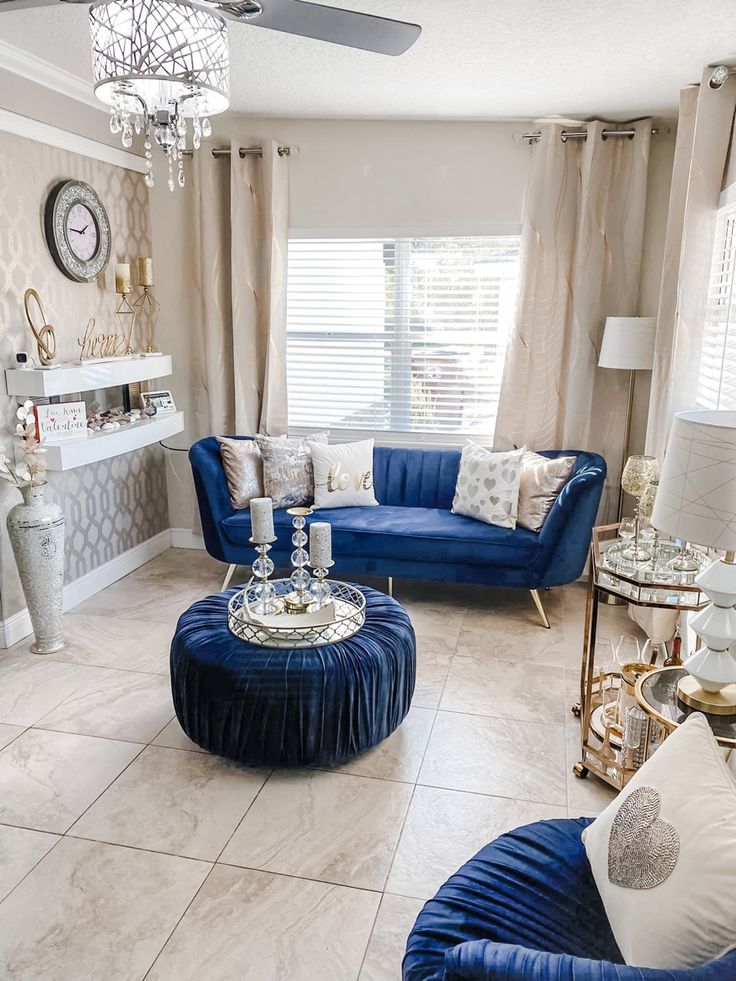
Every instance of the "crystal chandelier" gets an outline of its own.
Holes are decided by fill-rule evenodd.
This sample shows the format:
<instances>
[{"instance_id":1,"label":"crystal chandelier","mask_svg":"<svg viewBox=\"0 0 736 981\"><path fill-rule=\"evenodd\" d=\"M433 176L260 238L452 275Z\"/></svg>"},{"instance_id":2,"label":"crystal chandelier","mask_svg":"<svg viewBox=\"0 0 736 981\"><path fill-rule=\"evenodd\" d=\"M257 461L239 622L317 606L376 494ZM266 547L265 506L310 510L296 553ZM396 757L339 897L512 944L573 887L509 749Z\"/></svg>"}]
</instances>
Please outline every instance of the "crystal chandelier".
<instances>
[{"instance_id":1,"label":"crystal chandelier","mask_svg":"<svg viewBox=\"0 0 736 981\"><path fill-rule=\"evenodd\" d=\"M222 17L179 0L103 0L90 8L90 26L95 93L100 100L111 108L110 130L122 134L122 145L128 149L133 143L134 133L145 135L146 185L153 187L152 139L160 146L168 158L170 190L184 186L183 153L187 147L187 135L191 125L193 149L199 148L202 137L211 135L209 116L225 111L229 105L229 62L227 29Z\"/></svg>"}]
</instances>

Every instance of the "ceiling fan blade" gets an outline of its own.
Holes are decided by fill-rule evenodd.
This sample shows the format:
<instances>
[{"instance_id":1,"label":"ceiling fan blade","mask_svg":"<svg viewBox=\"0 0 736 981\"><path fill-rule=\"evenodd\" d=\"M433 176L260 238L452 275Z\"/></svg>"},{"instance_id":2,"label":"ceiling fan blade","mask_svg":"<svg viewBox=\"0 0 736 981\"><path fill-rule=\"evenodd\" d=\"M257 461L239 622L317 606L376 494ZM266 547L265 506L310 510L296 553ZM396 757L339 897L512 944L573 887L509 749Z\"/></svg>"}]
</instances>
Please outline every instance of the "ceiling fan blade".
<instances>
[{"instance_id":1,"label":"ceiling fan blade","mask_svg":"<svg viewBox=\"0 0 736 981\"><path fill-rule=\"evenodd\" d=\"M84 3L88 5L92 0L0 0L0 12L18 10L30 8L55 5L59 2L68 3Z\"/></svg>"},{"instance_id":2,"label":"ceiling fan blade","mask_svg":"<svg viewBox=\"0 0 736 981\"><path fill-rule=\"evenodd\" d=\"M237 0L231 4L223 2L218 5L218 10L229 19L236 20L255 26L393 56L401 55L415 43L422 31L419 25L299 0L260 0L263 10L257 17L239 15Z\"/></svg>"}]
</instances>

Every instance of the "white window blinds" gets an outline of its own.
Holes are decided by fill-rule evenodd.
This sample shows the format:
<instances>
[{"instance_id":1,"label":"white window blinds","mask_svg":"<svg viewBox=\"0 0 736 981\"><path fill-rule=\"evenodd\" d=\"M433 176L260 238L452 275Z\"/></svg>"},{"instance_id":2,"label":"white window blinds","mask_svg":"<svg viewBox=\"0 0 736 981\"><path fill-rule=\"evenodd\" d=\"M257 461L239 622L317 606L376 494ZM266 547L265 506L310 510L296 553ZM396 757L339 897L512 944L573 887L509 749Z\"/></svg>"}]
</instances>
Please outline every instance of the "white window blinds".
<instances>
[{"instance_id":1,"label":"white window blinds","mask_svg":"<svg viewBox=\"0 0 736 981\"><path fill-rule=\"evenodd\" d=\"M291 239L289 246L288 281L288 392L290 426L361 432L427 433L488 436L493 434L507 335L514 315L519 255L519 236L360 239Z\"/></svg>"},{"instance_id":2,"label":"white window blinds","mask_svg":"<svg viewBox=\"0 0 736 981\"><path fill-rule=\"evenodd\" d=\"M707 302L698 382L697 403L698 408L736 410L736 204L719 209Z\"/></svg>"}]
</instances>

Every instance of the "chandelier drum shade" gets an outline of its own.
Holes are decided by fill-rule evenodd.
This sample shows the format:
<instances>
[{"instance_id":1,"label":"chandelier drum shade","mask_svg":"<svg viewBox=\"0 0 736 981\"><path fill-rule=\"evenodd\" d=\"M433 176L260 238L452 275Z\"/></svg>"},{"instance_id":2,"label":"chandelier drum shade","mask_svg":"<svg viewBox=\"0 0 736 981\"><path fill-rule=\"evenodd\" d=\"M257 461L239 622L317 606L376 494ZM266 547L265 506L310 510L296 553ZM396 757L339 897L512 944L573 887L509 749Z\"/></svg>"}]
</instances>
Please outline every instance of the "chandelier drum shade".
<instances>
[{"instance_id":1,"label":"chandelier drum shade","mask_svg":"<svg viewBox=\"0 0 736 981\"><path fill-rule=\"evenodd\" d=\"M175 189L174 170L180 187L184 184L183 159L190 124L193 148L198 149L202 137L212 133L209 117L225 111L229 105L229 61L227 29L224 19L218 15L177 0L106 0L90 7L90 28L95 95L111 109L110 127L113 133L121 133L124 148L132 146L135 133L145 133L146 183L153 186L152 139L166 152L169 164L169 187Z\"/></svg>"}]
</instances>

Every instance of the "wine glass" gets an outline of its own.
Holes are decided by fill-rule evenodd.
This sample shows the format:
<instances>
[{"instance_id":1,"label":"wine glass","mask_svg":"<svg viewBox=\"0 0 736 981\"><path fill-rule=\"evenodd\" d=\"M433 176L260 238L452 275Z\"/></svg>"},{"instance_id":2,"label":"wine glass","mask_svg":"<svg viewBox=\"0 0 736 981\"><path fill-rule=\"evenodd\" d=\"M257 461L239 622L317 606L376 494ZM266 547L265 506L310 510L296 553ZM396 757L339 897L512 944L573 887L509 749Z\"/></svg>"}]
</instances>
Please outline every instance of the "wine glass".
<instances>
[{"instance_id":1,"label":"wine glass","mask_svg":"<svg viewBox=\"0 0 736 981\"><path fill-rule=\"evenodd\" d=\"M634 635L628 634L621 634L616 646L615 655L615 660L618 671L625 665L631 663L637 663L641 661L642 654L640 645L638 640Z\"/></svg>"},{"instance_id":2,"label":"wine glass","mask_svg":"<svg viewBox=\"0 0 736 981\"><path fill-rule=\"evenodd\" d=\"M605 638L596 640L594 660L594 674L600 681L601 702L603 709L604 720L609 705L617 702L617 693L615 683L615 675L617 671L616 657L612 641Z\"/></svg>"}]
</instances>

